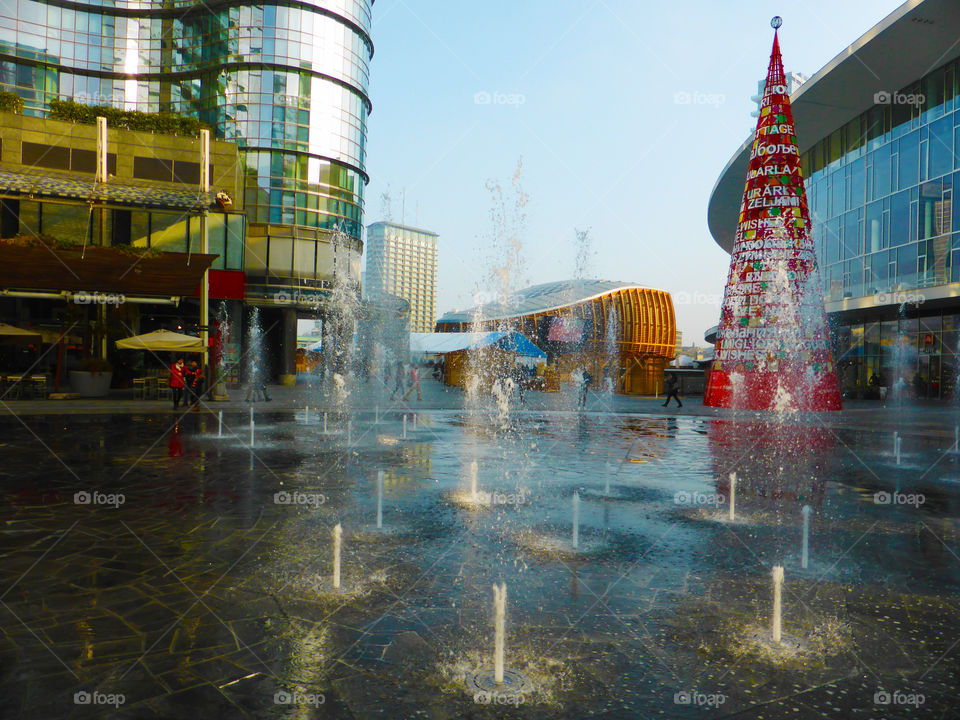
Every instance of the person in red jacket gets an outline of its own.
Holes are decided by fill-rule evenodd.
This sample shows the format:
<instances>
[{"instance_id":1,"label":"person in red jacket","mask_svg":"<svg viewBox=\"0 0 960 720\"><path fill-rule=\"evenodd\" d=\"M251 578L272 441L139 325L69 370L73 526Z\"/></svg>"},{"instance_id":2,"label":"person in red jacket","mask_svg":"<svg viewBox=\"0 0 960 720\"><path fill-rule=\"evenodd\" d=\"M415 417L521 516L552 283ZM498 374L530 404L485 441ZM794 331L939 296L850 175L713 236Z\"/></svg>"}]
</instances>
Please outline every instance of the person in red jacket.
<instances>
[{"instance_id":1,"label":"person in red jacket","mask_svg":"<svg viewBox=\"0 0 960 720\"><path fill-rule=\"evenodd\" d=\"M186 369L183 359L181 358L170 366L170 372L169 385L172 390L174 411L176 410L183 399L185 384L184 373Z\"/></svg>"}]
</instances>

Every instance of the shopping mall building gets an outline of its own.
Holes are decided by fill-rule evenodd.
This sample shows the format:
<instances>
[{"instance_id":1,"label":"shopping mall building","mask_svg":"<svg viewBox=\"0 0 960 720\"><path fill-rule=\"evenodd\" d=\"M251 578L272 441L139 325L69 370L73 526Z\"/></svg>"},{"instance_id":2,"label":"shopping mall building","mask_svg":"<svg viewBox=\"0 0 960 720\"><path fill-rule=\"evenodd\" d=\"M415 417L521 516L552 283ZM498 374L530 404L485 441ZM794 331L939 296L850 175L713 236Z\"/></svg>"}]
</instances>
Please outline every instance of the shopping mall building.
<instances>
[{"instance_id":1,"label":"shopping mall building","mask_svg":"<svg viewBox=\"0 0 960 720\"><path fill-rule=\"evenodd\" d=\"M849 397L866 397L876 392L876 385L890 384L902 376L919 397L952 398L960 364L956 359L960 334L960 155L960 4L949 0L910 0L835 57L791 96L824 295L843 392ZM719 177L709 201L708 224L715 241L728 252L732 250L752 140L750 136L736 152Z\"/></svg>"},{"instance_id":2,"label":"shopping mall building","mask_svg":"<svg viewBox=\"0 0 960 720\"><path fill-rule=\"evenodd\" d=\"M246 306L260 306L262 326L270 336L272 374L291 377L295 359L296 318L323 314L325 301L337 283L360 287L367 118L372 106L367 91L373 48L370 32L373 0L339 0L314 4L301 2L254 3L238 0L210 4L199 0L119 0L108 2L61 0L12 0L0 4L0 89L16 93L25 100L24 115L46 117L53 99L153 113L164 112L195 117L211 128L215 139L237 144L239 151L242 201L246 222L242 230ZM168 164L160 156L142 162L166 173ZM175 175L170 181L187 181Z\"/></svg>"}]
</instances>

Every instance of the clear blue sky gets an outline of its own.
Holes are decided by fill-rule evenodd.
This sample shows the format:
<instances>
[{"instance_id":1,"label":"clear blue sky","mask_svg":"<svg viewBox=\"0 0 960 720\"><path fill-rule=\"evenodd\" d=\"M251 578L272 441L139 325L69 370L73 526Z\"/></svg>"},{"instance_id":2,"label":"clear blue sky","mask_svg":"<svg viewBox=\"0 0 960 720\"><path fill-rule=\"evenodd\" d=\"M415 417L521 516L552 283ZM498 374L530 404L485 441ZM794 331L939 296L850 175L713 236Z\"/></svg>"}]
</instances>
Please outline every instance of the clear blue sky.
<instances>
[{"instance_id":1,"label":"clear blue sky","mask_svg":"<svg viewBox=\"0 0 960 720\"><path fill-rule=\"evenodd\" d=\"M899 5L895 0L819 0L767 2L584 0L453 2L446 0L378 0L374 6L374 53L370 91L374 108L368 130L366 224L383 218L382 193L390 190L393 218L440 233L438 313L472 305L475 292L488 290L491 195L484 185L492 179L508 187L519 158L523 157L522 187L529 196L522 242L526 271L511 287L573 277L576 257L575 228L589 228L594 252L589 276L647 284L699 302L677 303L678 326L686 343L703 344L703 330L717 323L729 258L710 237L706 221L707 199L721 169L753 129L751 97L765 74L772 39L771 16L782 15L781 44L786 69L811 75ZM491 103L477 104L477 93L490 93Z\"/></svg>"}]
</instances>

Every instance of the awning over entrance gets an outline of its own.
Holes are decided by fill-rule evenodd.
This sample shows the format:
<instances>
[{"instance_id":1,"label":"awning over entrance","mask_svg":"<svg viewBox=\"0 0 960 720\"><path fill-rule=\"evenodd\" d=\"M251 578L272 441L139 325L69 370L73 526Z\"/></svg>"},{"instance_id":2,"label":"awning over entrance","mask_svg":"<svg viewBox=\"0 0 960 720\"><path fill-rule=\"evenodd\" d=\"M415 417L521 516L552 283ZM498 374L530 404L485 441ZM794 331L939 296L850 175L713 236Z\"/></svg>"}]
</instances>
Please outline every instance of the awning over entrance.
<instances>
[{"instance_id":1,"label":"awning over entrance","mask_svg":"<svg viewBox=\"0 0 960 720\"><path fill-rule=\"evenodd\" d=\"M200 211L205 207L210 207L213 201L213 194L202 193L196 188L171 189L156 183L135 184L112 181L108 183L98 183L91 179L79 178L75 175L47 170L39 171L19 166L16 171L0 170L0 194L79 200L118 205L167 209Z\"/></svg>"},{"instance_id":2,"label":"awning over entrance","mask_svg":"<svg viewBox=\"0 0 960 720\"><path fill-rule=\"evenodd\" d=\"M203 273L216 259L216 255L173 253L142 254L121 248L89 246L84 250L78 248L62 249L45 245L23 245L0 242L0 289L63 291L84 291L92 293L120 293L132 296L191 297L201 280Z\"/></svg>"}]
</instances>

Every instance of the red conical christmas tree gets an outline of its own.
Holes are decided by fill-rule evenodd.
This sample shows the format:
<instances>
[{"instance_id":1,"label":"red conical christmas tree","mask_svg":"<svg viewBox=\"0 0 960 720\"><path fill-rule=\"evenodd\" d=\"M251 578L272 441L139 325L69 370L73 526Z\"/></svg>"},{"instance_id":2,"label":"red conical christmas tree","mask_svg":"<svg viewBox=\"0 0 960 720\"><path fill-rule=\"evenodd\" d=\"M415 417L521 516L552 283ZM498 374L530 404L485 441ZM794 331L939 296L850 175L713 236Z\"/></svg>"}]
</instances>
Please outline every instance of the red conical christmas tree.
<instances>
[{"instance_id":1,"label":"red conical christmas tree","mask_svg":"<svg viewBox=\"0 0 960 720\"><path fill-rule=\"evenodd\" d=\"M759 410L839 410L841 406L839 387L831 355L796 137L776 31L751 155L718 331L715 357L703 403L709 406Z\"/></svg>"}]
</instances>

